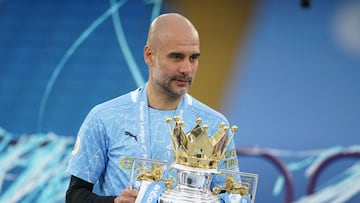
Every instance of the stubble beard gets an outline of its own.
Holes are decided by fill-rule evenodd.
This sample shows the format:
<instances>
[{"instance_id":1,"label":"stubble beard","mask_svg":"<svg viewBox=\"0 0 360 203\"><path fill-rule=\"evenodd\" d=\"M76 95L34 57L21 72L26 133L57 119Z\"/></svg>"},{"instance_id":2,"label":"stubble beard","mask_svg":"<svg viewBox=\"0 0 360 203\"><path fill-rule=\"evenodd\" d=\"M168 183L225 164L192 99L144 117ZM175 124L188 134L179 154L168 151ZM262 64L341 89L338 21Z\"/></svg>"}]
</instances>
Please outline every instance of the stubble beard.
<instances>
[{"instance_id":1,"label":"stubble beard","mask_svg":"<svg viewBox=\"0 0 360 203\"><path fill-rule=\"evenodd\" d=\"M175 76L167 80L163 80L160 78L156 78L156 82L160 88L161 87L170 97L175 98L177 98L187 93L190 87L192 82L192 78L188 76L185 77L185 80L188 81L188 85L179 87L176 83L177 78L182 77L180 78L184 78L184 76ZM176 86L174 89L172 86L172 84Z\"/></svg>"}]
</instances>

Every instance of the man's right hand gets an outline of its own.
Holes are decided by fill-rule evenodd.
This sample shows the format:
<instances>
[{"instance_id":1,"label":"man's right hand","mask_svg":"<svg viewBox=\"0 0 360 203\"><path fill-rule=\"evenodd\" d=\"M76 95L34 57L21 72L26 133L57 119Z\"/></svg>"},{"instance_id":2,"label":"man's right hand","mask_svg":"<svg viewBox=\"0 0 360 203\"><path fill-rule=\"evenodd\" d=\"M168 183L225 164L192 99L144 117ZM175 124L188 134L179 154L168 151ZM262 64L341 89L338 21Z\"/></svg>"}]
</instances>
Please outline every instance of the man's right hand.
<instances>
[{"instance_id":1,"label":"man's right hand","mask_svg":"<svg viewBox=\"0 0 360 203\"><path fill-rule=\"evenodd\" d=\"M119 196L114 199L114 203L134 203L138 194L138 190L134 189L127 189L123 190L121 194L119 195L121 196Z\"/></svg>"}]
</instances>

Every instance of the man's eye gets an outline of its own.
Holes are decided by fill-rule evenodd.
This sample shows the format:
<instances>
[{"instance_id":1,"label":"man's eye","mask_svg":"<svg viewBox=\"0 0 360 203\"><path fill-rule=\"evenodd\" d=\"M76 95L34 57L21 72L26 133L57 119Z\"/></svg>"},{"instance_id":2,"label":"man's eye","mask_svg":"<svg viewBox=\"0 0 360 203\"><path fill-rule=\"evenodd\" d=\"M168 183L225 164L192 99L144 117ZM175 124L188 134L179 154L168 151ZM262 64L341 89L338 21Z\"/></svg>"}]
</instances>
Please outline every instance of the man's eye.
<instances>
[{"instance_id":1,"label":"man's eye","mask_svg":"<svg viewBox=\"0 0 360 203\"><path fill-rule=\"evenodd\" d=\"M178 54L174 54L170 56L172 57L170 58L178 60L182 58L182 56Z\"/></svg>"},{"instance_id":2,"label":"man's eye","mask_svg":"<svg viewBox=\"0 0 360 203\"><path fill-rule=\"evenodd\" d=\"M193 55L190 57L190 61L191 59L193 61L198 60L198 59L200 55Z\"/></svg>"},{"instance_id":3,"label":"man's eye","mask_svg":"<svg viewBox=\"0 0 360 203\"><path fill-rule=\"evenodd\" d=\"M198 59L198 56L191 56L191 59L194 60Z\"/></svg>"}]
</instances>

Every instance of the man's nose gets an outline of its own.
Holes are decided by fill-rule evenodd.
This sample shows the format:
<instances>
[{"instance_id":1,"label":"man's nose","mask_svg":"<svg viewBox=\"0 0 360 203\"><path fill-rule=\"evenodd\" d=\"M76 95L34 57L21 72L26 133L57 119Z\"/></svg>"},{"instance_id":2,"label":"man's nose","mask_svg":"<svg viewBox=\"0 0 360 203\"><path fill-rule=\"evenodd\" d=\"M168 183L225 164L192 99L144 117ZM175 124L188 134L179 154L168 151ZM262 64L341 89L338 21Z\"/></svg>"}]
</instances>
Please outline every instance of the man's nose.
<instances>
[{"instance_id":1,"label":"man's nose","mask_svg":"<svg viewBox=\"0 0 360 203\"><path fill-rule=\"evenodd\" d=\"M191 72L193 68L192 65L193 65L190 60L183 60L185 61L181 64L180 71L180 72L186 74L186 75L190 73Z\"/></svg>"}]
</instances>

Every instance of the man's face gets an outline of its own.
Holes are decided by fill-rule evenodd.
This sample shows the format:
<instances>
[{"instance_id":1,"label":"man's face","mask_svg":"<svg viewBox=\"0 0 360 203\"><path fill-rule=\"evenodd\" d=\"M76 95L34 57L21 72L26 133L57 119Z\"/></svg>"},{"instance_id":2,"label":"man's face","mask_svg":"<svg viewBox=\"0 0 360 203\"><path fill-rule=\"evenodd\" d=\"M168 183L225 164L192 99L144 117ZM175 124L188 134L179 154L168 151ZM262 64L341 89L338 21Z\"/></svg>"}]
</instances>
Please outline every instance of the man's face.
<instances>
[{"instance_id":1,"label":"man's face","mask_svg":"<svg viewBox=\"0 0 360 203\"><path fill-rule=\"evenodd\" d=\"M177 97L183 95L187 93L195 76L198 66L198 59L200 55L199 46L199 40L168 40L162 43L155 51L153 57L153 65L150 69L151 79L154 81L161 91L163 91L167 94L172 97Z\"/></svg>"}]
</instances>

